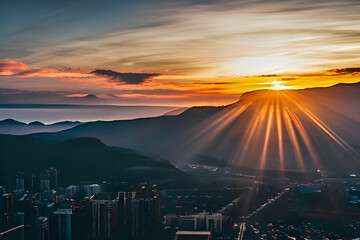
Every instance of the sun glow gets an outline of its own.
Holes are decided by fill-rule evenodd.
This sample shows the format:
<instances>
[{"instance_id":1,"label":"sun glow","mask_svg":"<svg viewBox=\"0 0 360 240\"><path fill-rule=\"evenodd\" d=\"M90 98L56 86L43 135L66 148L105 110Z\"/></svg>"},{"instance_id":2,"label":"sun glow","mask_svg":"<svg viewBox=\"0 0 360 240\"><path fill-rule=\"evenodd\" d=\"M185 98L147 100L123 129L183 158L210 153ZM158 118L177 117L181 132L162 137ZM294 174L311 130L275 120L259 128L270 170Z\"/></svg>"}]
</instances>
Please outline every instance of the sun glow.
<instances>
[{"instance_id":1,"label":"sun glow","mask_svg":"<svg viewBox=\"0 0 360 240\"><path fill-rule=\"evenodd\" d=\"M267 169L267 162L274 154L275 146L271 152L269 147L272 141L274 147L278 141L278 151L275 155L279 162L275 168L282 170L286 169L284 165L286 160L290 161L291 158L295 160L298 169L305 170L309 164L309 159L313 162L310 164L320 168L319 158L313 143L303 124L309 124L321 131L324 134L328 136L329 140L333 141L350 155L355 158L359 158L359 153L342 138L332 129L321 120L309 109L304 106L306 100L300 94L286 91L277 92L264 92L263 96L257 96L265 99L261 102L262 107L254 117L257 119L253 121L252 126L245 131L244 140L239 146L241 154L235 154L233 160L242 159L251 156L255 159L258 158L258 169ZM262 147L260 156L258 153L250 153L251 149L248 145L252 142ZM285 157L286 150L284 147L284 138L289 140L288 148L292 148L293 155ZM282 89L281 82L273 81L273 89L276 90Z\"/></svg>"},{"instance_id":2,"label":"sun glow","mask_svg":"<svg viewBox=\"0 0 360 240\"><path fill-rule=\"evenodd\" d=\"M306 64L306 60L298 58L287 56L249 56L245 57L230 59L228 63L220 67L217 71L227 74L232 74L244 76L256 76L265 74L282 74L288 72L295 72L307 65Z\"/></svg>"},{"instance_id":3,"label":"sun glow","mask_svg":"<svg viewBox=\"0 0 360 240\"><path fill-rule=\"evenodd\" d=\"M314 169L322 169L321 157L324 153L315 140L314 136L324 135L324 148L343 150L351 159L359 159L359 153L337 131L337 126L331 122L332 117L324 116L317 106L304 95L293 91L271 91L284 89L283 80L265 83L274 87L268 90L247 93L239 102L228 107L191 129L191 132L197 132L197 134L189 140L185 147L190 154L197 154L198 152L216 149L223 149L231 151L228 162L229 166L247 167L251 166L260 170L270 169L306 171ZM215 145L220 138L224 144ZM242 125L243 121L248 121L250 125ZM195 144L197 148L190 148Z\"/></svg>"},{"instance_id":4,"label":"sun glow","mask_svg":"<svg viewBox=\"0 0 360 240\"><path fill-rule=\"evenodd\" d=\"M282 81L278 81L276 80L272 82L269 83L273 86L269 89L276 90L282 90L292 88L289 86L284 86Z\"/></svg>"},{"instance_id":5,"label":"sun glow","mask_svg":"<svg viewBox=\"0 0 360 240\"><path fill-rule=\"evenodd\" d=\"M293 88L293 86L289 86L283 85L287 83L287 81L281 81L275 80L271 82L268 82L258 83L259 85L263 85L267 86L265 87L266 89L275 90L284 90Z\"/></svg>"}]
</instances>

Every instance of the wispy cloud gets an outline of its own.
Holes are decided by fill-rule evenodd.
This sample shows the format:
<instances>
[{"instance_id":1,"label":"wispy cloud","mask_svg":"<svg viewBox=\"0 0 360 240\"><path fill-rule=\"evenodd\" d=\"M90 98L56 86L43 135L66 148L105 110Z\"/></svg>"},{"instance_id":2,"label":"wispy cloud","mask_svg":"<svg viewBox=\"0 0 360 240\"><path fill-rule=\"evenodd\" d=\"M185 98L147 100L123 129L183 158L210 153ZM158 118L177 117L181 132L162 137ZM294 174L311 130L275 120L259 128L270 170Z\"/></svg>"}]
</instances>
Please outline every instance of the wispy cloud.
<instances>
[{"instance_id":1,"label":"wispy cloud","mask_svg":"<svg viewBox=\"0 0 360 240\"><path fill-rule=\"evenodd\" d=\"M93 29L74 31L75 38L52 30L51 36L61 35L61 41L48 41L42 45L33 40L27 48L32 51L19 57L19 53L6 52L6 54L29 64L44 67L61 67L69 65L87 69L107 68L129 72L154 72L164 74L208 75L251 75L322 70L326 68L343 68L356 64L360 59L359 37L360 33L360 3L352 0L338 1L315 1L246 0L242 1L157 1L150 3L143 3L135 6L136 11L140 12L141 18L128 17L125 25L121 20L117 26L110 18L100 32ZM39 36L43 39L51 33L41 29ZM132 7L129 11L135 11Z\"/></svg>"}]
</instances>

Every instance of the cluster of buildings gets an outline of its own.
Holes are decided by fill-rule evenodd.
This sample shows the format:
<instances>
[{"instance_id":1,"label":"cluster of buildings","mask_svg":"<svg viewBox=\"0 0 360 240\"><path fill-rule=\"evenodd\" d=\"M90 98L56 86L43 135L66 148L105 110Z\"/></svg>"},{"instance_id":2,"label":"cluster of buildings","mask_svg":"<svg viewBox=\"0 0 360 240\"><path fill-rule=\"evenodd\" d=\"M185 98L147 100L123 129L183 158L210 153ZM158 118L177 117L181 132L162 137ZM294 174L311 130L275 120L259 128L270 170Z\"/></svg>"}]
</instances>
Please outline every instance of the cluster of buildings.
<instances>
[{"instance_id":1,"label":"cluster of buildings","mask_svg":"<svg viewBox=\"0 0 360 240\"><path fill-rule=\"evenodd\" d=\"M201 212L201 213L193 215L178 216L174 214L167 214L164 218L165 226L172 228L177 229L184 231L209 231L215 233L222 233L223 229L223 215L220 213L216 213L212 214L207 212Z\"/></svg>"},{"instance_id":2,"label":"cluster of buildings","mask_svg":"<svg viewBox=\"0 0 360 240\"><path fill-rule=\"evenodd\" d=\"M160 209L166 206L159 203L164 196L159 191L156 184L144 183L133 186L123 183L119 185L113 185L107 182L101 184L93 184L71 185L64 188L58 185L58 170L54 167L38 174L26 175L18 171L14 176L14 187L9 191L0 185L0 240L74 240L78 239L85 240L128 239L136 240L151 239L211 239L215 236L222 236L224 218L221 210L216 213L202 212L196 214L184 215L180 211L175 214L162 214Z\"/></svg>"},{"instance_id":3,"label":"cluster of buildings","mask_svg":"<svg viewBox=\"0 0 360 240\"><path fill-rule=\"evenodd\" d=\"M27 180L21 172L17 173L15 179L15 189L11 192L6 192L4 187L0 187L0 240L60 240L83 239L95 240L112 239L150 239L161 230L161 219L159 197L157 185L145 183L140 184L130 191L119 192L116 194L103 192L100 185L96 184L77 186L73 185L64 189L58 187L57 170L52 168L40 174L38 179L33 175Z\"/></svg>"},{"instance_id":4,"label":"cluster of buildings","mask_svg":"<svg viewBox=\"0 0 360 240\"><path fill-rule=\"evenodd\" d=\"M301 222L297 224L288 224L282 221L275 222L271 222L264 226L262 226L258 223L256 223L247 227L249 230L254 232L257 237L252 239L345 239L341 235L327 230L325 225L318 223L305 222Z\"/></svg>"},{"instance_id":5,"label":"cluster of buildings","mask_svg":"<svg viewBox=\"0 0 360 240\"><path fill-rule=\"evenodd\" d=\"M15 191L20 192L25 190L26 189L32 191L39 191L43 192L58 189L58 176L57 169L55 168L51 168L43 172L38 176L34 174L30 174L32 175L25 178L23 173L19 171L16 173L15 184Z\"/></svg>"}]
</instances>

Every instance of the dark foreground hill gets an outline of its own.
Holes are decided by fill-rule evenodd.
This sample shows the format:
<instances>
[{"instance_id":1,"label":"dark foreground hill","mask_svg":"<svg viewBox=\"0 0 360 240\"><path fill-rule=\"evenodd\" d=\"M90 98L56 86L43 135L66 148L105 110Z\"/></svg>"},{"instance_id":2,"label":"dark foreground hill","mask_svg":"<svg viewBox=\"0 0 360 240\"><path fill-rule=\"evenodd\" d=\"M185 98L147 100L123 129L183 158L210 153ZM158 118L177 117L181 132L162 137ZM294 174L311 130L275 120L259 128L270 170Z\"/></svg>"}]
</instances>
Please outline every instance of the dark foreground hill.
<instances>
[{"instance_id":1,"label":"dark foreground hill","mask_svg":"<svg viewBox=\"0 0 360 240\"><path fill-rule=\"evenodd\" d=\"M96 122L84 124L59 133L42 136L46 138L95 137L107 144L134 149L143 153L157 155L178 163L197 163L245 168L275 170L308 171L324 170L345 172L360 171L360 107L360 83L353 84L340 84L330 87L299 90L285 90L281 91L263 90L255 91L243 94L238 102L224 107L193 107L178 116L166 116L126 121Z\"/></svg>"},{"instance_id":2,"label":"dark foreground hill","mask_svg":"<svg viewBox=\"0 0 360 240\"><path fill-rule=\"evenodd\" d=\"M82 182L100 182L105 180L128 181L132 183L147 181L163 184L171 183L173 187L183 184L187 184L190 180L188 176L166 161L156 160L142 155L134 151L117 147L110 147L105 145L97 139L91 138L81 138L71 139L53 144L44 143L30 137L22 136L0 135L0 184L9 187L13 187L15 183L15 175L17 171L21 171L27 176L34 174L39 174L52 166L58 169L59 181L59 185L66 186L72 184L78 184Z\"/></svg>"}]
</instances>

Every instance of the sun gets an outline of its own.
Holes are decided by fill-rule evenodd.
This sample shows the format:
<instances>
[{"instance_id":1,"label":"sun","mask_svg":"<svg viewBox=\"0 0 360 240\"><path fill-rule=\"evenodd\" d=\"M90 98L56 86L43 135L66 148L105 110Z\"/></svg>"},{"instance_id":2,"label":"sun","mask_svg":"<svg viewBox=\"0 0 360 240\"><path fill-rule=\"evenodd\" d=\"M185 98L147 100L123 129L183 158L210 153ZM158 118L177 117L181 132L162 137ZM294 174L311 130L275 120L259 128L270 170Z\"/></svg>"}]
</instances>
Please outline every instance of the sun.
<instances>
[{"instance_id":1,"label":"sun","mask_svg":"<svg viewBox=\"0 0 360 240\"><path fill-rule=\"evenodd\" d=\"M289 86L284 86L282 81L281 81L273 80L275 81L268 83L273 86L269 89L276 90L280 90L292 88Z\"/></svg>"},{"instance_id":2,"label":"sun","mask_svg":"<svg viewBox=\"0 0 360 240\"><path fill-rule=\"evenodd\" d=\"M259 83L258 84L267 86L263 88L267 89L276 90L281 90L290 89L294 86L287 86L283 84L285 84L289 81L281 81L275 80L271 82L267 82Z\"/></svg>"},{"instance_id":3,"label":"sun","mask_svg":"<svg viewBox=\"0 0 360 240\"><path fill-rule=\"evenodd\" d=\"M276 81L276 80L272 82L271 81L272 87L272 89L277 90L283 89L281 88L283 87L281 82L280 81Z\"/></svg>"}]
</instances>

